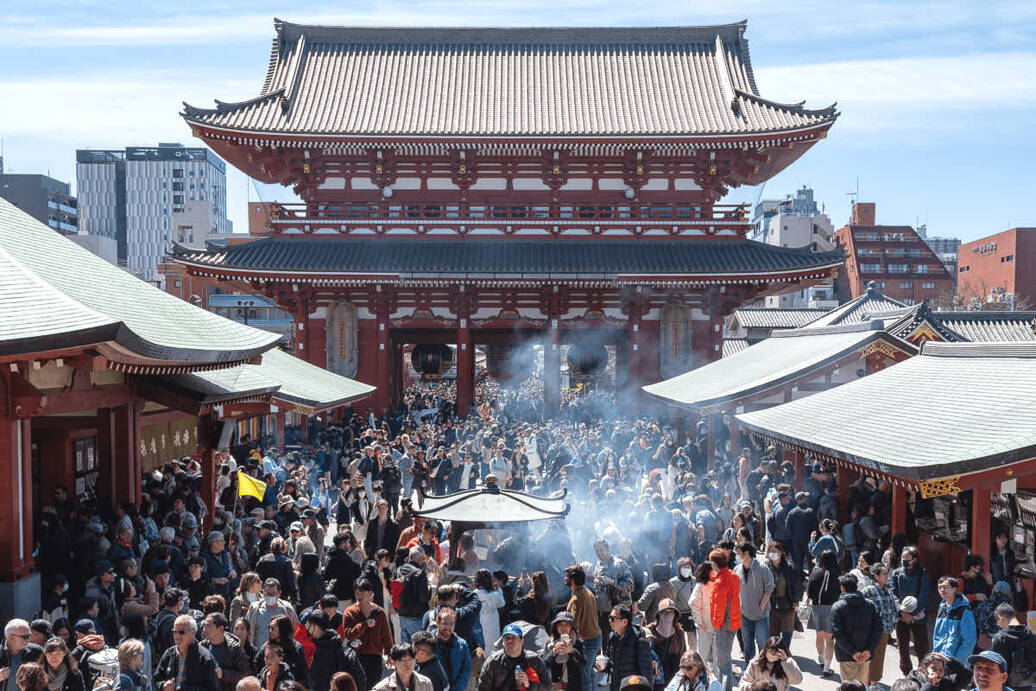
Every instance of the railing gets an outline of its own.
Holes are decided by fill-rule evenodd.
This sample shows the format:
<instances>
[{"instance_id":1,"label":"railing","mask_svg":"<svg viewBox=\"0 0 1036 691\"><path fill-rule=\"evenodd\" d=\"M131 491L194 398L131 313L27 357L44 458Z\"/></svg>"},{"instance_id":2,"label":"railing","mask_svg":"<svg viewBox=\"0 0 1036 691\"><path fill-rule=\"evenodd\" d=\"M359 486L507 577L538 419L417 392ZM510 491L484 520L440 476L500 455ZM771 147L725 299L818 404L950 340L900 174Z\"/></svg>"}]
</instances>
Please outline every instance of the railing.
<instances>
[{"instance_id":1,"label":"railing","mask_svg":"<svg viewBox=\"0 0 1036 691\"><path fill-rule=\"evenodd\" d=\"M681 203L635 203L613 204L586 203L530 204L501 203L479 204L383 201L370 203L276 204L272 212L272 221L278 234L321 233L367 233L407 232L418 234L450 232L463 235L473 232L492 230L505 235L535 229L551 234L602 234L619 230L634 234L721 234L742 236L752 225L747 218L747 205L706 205Z\"/></svg>"}]
</instances>

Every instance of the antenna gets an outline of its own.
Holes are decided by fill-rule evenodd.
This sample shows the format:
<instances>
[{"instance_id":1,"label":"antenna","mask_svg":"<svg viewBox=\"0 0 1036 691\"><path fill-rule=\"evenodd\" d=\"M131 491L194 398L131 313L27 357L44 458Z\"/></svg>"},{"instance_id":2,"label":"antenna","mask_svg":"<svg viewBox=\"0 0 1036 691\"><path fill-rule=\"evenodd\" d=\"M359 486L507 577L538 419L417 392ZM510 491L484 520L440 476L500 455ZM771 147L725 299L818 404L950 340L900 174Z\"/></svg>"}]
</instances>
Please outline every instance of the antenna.
<instances>
[{"instance_id":1,"label":"antenna","mask_svg":"<svg viewBox=\"0 0 1036 691\"><path fill-rule=\"evenodd\" d=\"M855 191L845 192L851 199L851 204L855 204L859 197L859 177L857 176L856 180L856 184Z\"/></svg>"}]
</instances>

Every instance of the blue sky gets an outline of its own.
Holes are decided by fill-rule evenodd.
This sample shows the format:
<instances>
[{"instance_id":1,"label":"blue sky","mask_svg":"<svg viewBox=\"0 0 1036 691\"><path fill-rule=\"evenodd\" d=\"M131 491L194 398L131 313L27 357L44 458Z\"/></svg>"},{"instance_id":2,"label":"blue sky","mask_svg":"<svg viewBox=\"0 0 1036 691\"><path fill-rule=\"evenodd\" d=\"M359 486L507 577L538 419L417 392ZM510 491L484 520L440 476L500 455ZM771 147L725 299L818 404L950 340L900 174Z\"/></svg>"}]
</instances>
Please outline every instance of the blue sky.
<instances>
[{"instance_id":1,"label":"blue sky","mask_svg":"<svg viewBox=\"0 0 1036 691\"><path fill-rule=\"evenodd\" d=\"M842 116L826 139L766 186L763 197L780 197L810 183L837 227L848 218L849 196L859 182L860 200L877 202L879 224L928 224L929 234L958 236L966 241L1018 225L1036 225L1033 186L1036 157L1036 2L817 2L802 0L591 2L579 0L511 0L317 3L213 2L141 3L121 0L45 3L10 0L0 6L0 129L8 172L43 172L74 183L74 149L153 144L161 140L197 144L178 115L181 101L207 106L215 98L232 102L257 95L265 74L274 15L295 22L373 25L646 25L709 24L749 19L748 35L759 88L764 97L821 107L837 100ZM238 231L245 231L245 195L257 196L242 173L228 171L228 209ZM755 201L758 187L732 191L730 201ZM263 198L290 198L281 189L262 187Z\"/></svg>"}]
</instances>

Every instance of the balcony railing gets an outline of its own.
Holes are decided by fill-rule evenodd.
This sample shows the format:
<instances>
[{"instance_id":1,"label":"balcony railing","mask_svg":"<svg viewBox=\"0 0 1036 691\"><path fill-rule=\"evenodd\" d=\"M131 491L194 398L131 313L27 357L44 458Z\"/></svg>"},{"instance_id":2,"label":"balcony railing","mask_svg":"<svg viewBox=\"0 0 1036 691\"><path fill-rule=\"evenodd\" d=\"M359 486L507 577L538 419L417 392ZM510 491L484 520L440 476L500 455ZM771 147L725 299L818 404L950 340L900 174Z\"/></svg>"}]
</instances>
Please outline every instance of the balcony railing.
<instances>
[{"instance_id":1,"label":"balcony railing","mask_svg":"<svg viewBox=\"0 0 1036 691\"><path fill-rule=\"evenodd\" d=\"M616 204L582 203L539 204L487 203L477 204L381 201L373 203L279 204L274 207L271 220L278 234L441 234L464 235L472 234L525 235L743 235L753 226L747 218L747 205L705 205L673 203Z\"/></svg>"}]
</instances>

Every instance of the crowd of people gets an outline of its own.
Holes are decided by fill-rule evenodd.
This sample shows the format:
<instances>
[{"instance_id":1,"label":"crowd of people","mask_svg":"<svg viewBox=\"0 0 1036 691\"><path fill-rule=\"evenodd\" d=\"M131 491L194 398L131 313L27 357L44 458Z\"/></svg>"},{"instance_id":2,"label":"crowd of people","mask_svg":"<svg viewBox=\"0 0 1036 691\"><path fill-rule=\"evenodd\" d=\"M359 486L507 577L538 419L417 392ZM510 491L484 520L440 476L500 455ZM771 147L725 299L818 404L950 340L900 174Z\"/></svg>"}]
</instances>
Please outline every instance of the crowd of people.
<instances>
[{"instance_id":1,"label":"crowd of people","mask_svg":"<svg viewBox=\"0 0 1036 691\"><path fill-rule=\"evenodd\" d=\"M405 689L412 691L782 691L803 681L802 666L789 650L794 631L808 631L816 640L816 669L848 691L875 691L884 683L895 691L998 691L1036 685L1036 638L1016 612L1029 609L1006 533L997 534L992 555L968 555L960 576L926 571L916 544L891 530L891 487L863 476L840 497L834 469L809 458L804 477L773 448L754 448L748 438L720 439L717 463L708 469L702 429L682 432L658 419L628 417L606 392L566 392L560 415L543 421L535 379L511 390L482 379L476 390L476 414L458 420L450 384L422 384L407 393L403 407L383 418L363 414L310 426L310 437L281 450L264 440L249 440L221 455L213 507L202 503L198 461L170 461L144 477L141 505L103 506L60 489L41 509L36 560L44 585L42 608L34 618L8 620L0 656L0 682L5 690L266 691ZM544 497L565 490L572 509L565 519L469 530L451 546L448 525L418 516L423 498L491 484ZM239 472L265 483L262 496L241 496ZM896 647L901 678L882 679L889 645Z\"/></svg>"}]
</instances>

